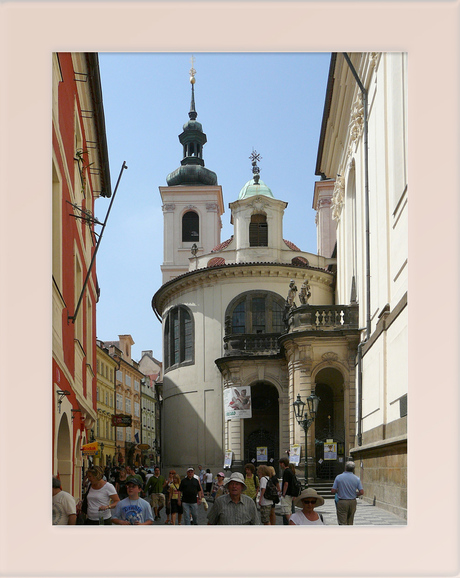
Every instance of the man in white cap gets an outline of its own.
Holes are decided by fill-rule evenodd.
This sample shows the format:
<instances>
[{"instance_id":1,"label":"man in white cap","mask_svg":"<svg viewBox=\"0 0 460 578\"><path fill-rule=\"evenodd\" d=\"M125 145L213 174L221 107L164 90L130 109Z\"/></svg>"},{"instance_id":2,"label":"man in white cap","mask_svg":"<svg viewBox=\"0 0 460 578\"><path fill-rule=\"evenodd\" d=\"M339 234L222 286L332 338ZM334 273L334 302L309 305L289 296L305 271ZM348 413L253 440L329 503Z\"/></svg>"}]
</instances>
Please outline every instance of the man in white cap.
<instances>
[{"instance_id":1,"label":"man in white cap","mask_svg":"<svg viewBox=\"0 0 460 578\"><path fill-rule=\"evenodd\" d=\"M359 477L354 474L355 466L355 462L349 461L345 464L345 471L336 477L331 490L333 494L338 494L337 511L338 525L353 525L354 517L356 509L356 497L363 495L364 491Z\"/></svg>"},{"instance_id":2,"label":"man in white cap","mask_svg":"<svg viewBox=\"0 0 460 578\"><path fill-rule=\"evenodd\" d=\"M203 491L200 482L194 475L194 468L190 466L187 470L187 475L181 482L179 489L182 496L182 505L185 525L197 525L198 505L201 501L203 497ZM192 517L192 523L190 518L190 517Z\"/></svg>"},{"instance_id":3,"label":"man in white cap","mask_svg":"<svg viewBox=\"0 0 460 578\"><path fill-rule=\"evenodd\" d=\"M212 508L208 514L208 525L258 525L259 521L256 506L254 500L242 493L247 488L242 473L234 472L225 482L229 493L224 495L216 499Z\"/></svg>"}]
</instances>

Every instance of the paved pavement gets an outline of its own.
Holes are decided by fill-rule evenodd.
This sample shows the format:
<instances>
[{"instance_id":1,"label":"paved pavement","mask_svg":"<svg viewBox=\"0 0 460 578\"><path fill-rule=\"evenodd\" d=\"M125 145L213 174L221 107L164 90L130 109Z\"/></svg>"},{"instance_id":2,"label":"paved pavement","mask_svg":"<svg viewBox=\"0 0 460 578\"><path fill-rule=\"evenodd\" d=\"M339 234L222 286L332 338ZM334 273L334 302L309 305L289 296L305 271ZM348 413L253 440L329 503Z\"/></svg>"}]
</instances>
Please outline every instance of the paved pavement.
<instances>
[{"instance_id":1,"label":"paved pavement","mask_svg":"<svg viewBox=\"0 0 460 578\"><path fill-rule=\"evenodd\" d=\"M407 521L387 511L366 502L362 499L357 499L357 508L354 520L354 525L368 526L383 525L407 525ZM317 512L322 514L326 525L338 525L337 520L334 499L326 499L323 506L316 508ZM198 521L199 525L207 525L207 513L202 504L198 508ZM153 525L165 525L166 516L164 508L160 513L161 520L155 521ZM277 525L283 525L282 517L277 506L276 509L276 517ZM212 508L212 501L208 499L209 508Z\"/></svg>"}]
</instances>

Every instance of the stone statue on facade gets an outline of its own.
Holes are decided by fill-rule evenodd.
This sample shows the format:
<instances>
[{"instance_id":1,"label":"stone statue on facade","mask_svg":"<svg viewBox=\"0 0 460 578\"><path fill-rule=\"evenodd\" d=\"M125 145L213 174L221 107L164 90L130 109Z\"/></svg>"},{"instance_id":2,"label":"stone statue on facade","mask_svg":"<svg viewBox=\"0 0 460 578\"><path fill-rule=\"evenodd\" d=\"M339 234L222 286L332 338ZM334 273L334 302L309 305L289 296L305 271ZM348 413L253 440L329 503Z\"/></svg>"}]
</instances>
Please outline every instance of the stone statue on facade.
<instances>
[{"instance_id":1,"label":"stone statue on facade","mask_svg":"<svg viewBox=\"0 0 460 578\"><path fill-rule=\"evenodd\" d=\"M288 297L287 295L286 304L290 307L295 307L295 299L297 292L297 288L293 279L291 279L289 286Z\"/></svg>"},{"instance_id":2,"label":"stone statue on facade","mask_svg":"<svg viewBox=\"0 0 460 578\"><path fill-rule=\"evenodd\" d=\"M311 289L308 280L305 280L302 285L299 294L299 299L302 305L308 304L308 300L311 296Z\"/></svg>"}]
</instances>

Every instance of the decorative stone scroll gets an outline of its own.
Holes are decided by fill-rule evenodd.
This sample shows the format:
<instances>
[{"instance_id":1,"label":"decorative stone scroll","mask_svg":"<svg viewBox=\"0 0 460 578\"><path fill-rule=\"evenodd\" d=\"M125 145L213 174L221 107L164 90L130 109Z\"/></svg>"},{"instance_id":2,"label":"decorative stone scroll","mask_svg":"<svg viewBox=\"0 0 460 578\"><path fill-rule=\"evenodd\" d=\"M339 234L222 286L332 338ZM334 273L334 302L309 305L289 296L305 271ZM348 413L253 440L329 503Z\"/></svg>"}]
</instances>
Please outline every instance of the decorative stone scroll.
<instances>
[{"instance_id":1,"label":"decorative stone scroll","mask_svg":"<svg viewBox=\"0 0 460 578\"><path fill-rule=\"evenodd\" d=\"M327 352L322 355L322 359L325 361L337 361L339 357L338 356L336 353L332 352Z\"/></svg>"},{"instance_id":2,"label":"decorative stone scroll","mask_svg":"<svg viewBox=\"0 0 460 578\"><path fill-rule=\"evenodd\" d=\"M163 212L171 212L175 210L175 208L176 208L174 203L166 203L168 204L164 204L162 208L163 208Z\"/></svg>"}]
</instances>

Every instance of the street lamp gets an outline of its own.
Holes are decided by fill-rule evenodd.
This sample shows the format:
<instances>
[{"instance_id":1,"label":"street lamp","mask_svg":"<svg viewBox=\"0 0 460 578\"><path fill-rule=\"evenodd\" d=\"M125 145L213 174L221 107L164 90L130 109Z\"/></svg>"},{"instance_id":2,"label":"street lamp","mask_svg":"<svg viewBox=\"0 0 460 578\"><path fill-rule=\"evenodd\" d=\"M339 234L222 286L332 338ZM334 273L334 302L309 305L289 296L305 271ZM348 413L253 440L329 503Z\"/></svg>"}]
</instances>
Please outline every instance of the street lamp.
<instances>
[{"instance_id":1,"label":"street lamp","mask_svg":"<svg viewBox=\"0 0 460 578\"><path fill-rule=\"evenodd\" d=\"M308 448L307 433L309 428L314 422L317 412L320 400L320 399L313 391L307 398L306 403L301 400L300 394L298 394L295 402L293 402L294 411L297 422L303 429L305 433L305 477L306 487L309 487L308 478ZM307 414L304 416L305 407L307 405Z\"/></svg>"}]
</instances>

